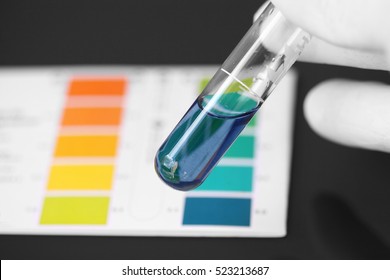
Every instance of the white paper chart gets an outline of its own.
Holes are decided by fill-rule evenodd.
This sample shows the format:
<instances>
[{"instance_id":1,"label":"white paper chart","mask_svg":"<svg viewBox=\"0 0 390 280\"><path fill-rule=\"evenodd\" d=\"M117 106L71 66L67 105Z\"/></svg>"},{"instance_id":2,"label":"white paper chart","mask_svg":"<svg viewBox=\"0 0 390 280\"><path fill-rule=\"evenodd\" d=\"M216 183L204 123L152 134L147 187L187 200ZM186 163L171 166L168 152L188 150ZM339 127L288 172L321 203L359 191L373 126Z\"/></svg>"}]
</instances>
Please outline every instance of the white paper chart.
<instances>
[{"instance_id":1,"label":"white paper chart","mask_svg":"<svg viewBox=\"0 0 390 280\"><path fill-rule=\"evenodd\" d=\"M160 236L267 237L283 237L286 233L286 227L294 95L296 79L295 72L289 73L235 142L199 189L189 192L182 192L171 189L160 180L154 170L154 155L158 148L195 99L217 68L213 66L152 66L123 67L98 67L0 68L0 233L5 234L131 235Z\"/></svg>"}]
</instances>

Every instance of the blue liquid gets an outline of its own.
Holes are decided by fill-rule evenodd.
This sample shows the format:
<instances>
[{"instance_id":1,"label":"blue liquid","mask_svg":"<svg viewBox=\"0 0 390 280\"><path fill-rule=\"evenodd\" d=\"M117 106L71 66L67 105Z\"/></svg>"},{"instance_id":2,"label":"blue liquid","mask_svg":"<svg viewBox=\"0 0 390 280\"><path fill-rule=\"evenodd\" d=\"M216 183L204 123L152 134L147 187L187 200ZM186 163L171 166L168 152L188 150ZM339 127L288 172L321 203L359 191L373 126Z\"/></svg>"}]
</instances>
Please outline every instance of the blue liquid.
<instances>
[{"instance_id":1,"label":"blue liquid","mask_svg":"<svg viewBox=\"0 0 390 280\"><path fill-rule=\"evenodd\" d=\"M244 97L237 93L228 93L223 96L215 106L210 110L206 111L202 109L209 101L206 96L203 100L199 98L190 108L171 133L162 145L158 151L155 158L155 168L157 173L164 182L175 189L185 191L191 190L201 185L213 168L238 136L256 112L260 106L257 102L252 99Z\"/></svg>"}]
</instances>

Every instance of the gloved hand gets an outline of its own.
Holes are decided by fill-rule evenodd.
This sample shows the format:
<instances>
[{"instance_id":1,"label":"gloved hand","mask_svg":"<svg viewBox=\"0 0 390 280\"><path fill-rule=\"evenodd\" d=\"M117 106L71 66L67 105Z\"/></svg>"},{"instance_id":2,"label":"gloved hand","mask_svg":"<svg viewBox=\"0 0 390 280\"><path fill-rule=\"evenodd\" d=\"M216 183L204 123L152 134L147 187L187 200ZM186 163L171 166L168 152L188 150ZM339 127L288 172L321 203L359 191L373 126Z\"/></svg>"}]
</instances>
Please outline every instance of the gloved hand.
<instances>
[{"instance_id":1,"label":"gloved hand","mask_svg":"<svg viewBox=\"0 0 390 280\"><path fill-rule=\"evenodd\" d=\"M312 41L302 54L300 60L309 62L340 65L390 71L390 1L384 0L272 0L273 4L280 9L288 19L313 35ZM337 80L324 82L313 88L306 98L304 106L304 112L310 126L321 136L341 144L386 152L390 152L390 86L375 82L368 82Z\"/></svg>"}]
</instances>

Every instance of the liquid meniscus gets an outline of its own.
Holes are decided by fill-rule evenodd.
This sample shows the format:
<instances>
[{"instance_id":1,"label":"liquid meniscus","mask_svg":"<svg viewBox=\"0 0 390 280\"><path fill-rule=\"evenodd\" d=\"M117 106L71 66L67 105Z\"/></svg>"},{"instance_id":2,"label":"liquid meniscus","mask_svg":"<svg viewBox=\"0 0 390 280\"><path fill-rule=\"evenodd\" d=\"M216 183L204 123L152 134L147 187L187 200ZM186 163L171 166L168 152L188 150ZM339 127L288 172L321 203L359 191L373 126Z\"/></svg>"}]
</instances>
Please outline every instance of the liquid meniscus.
<instances>
[{"instance_id":1,"label":"liquid meniscus","mask_svg":"<svg viewBox=\"0 0 390 280\"><path fill-rule=\"evenodd\" d=\"M259 102L249 97L246 97L241 94L233 92L234 93L226 93L218 99L218 102L213 104L212 109L205 110L212 97L208 96L198 98L193 104L168 137L157 152L155 159L155 168L157 173L164 182L173 188L178 190L187 191L195 188L201 185L213 168L245 127L256 112L260 106Z\"/></svg>"}]
</instances>

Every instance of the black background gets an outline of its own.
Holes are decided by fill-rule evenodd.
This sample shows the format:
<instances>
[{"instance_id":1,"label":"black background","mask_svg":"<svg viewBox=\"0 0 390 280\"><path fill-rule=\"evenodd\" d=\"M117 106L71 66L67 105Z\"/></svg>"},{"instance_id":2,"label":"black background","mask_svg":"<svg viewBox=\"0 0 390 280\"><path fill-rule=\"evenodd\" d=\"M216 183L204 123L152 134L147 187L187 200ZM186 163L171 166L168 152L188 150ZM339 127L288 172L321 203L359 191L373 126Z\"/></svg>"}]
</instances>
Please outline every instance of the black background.
<instances>
[{"instance_id":1,"label":"black background","mask_svg":"<svg viewBox=\"0 0 390 280\"><path fill-rule=\"evenodd\" d=\"M279 239L188 238L102 237L36 236L0 236L0 258L82 258L119 258L132 259L167 258L186 259L190 258L225 259L295 259L390 258L390 155L339 146L317 136L308 126L303 116L302 103L307 92L316 84L326 79L338 77L389 82L389 73L340 67L297 63L300 74L297 99L287 237ZM140 0L38 1L0 1L0 66L19 65L144 64L221 64L251 24L252 16L263 1L204 0L188 1L172 0L156 1Z\"/></svg>"}]
</instances>

